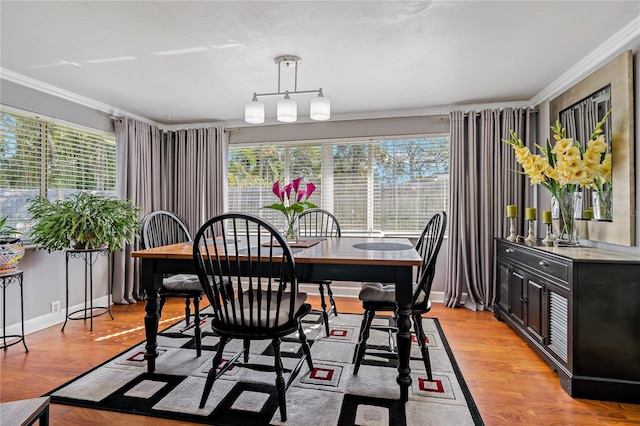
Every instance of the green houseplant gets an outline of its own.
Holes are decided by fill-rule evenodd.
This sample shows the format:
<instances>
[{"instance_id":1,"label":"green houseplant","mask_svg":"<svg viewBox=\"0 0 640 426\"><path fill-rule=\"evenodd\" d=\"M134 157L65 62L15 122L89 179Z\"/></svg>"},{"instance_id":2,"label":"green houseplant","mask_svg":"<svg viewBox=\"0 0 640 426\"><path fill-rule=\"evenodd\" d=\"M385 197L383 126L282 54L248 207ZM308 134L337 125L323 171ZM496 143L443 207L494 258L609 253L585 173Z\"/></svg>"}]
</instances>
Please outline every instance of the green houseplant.
<instances>
[{"instance_id":1,"label":"green houseplant","mask_svg":"<svg viewBox=\"0 0 640 426\"><path fill-rule=\"evenodd\" d=\"M8 224L8 216L0 217L0 273L5 272L14 268L15 268L24 255L24 249L20 238L21 232L14 227Z\"/></svg>"},{"instance_id":2,"label":"green houseplant","mask_svg":"<svg viewBox=\"0 0 640 426\"><path fill-rule=\"evenodd\" d=\"M44 197L37 197L31 200L28 209L36 222L31 232L32 243L45 247L49 252L71 247L89 249L106 247L111 252L123 249L123 241L130 243L138 234L140 226L139 207L132 205L131 200L123 200L113 197L97 196L86 191L71 195L63 200L51 201Z\"/></svg>"}]
</instances>

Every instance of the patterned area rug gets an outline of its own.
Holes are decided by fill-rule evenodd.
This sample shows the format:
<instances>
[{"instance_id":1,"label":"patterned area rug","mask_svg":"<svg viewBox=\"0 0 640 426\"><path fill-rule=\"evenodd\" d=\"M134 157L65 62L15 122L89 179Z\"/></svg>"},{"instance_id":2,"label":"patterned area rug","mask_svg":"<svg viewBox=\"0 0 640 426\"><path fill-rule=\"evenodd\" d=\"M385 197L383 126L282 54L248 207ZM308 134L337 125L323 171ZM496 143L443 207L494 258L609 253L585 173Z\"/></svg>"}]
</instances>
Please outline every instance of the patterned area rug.
<instances>
[{"instance_id":1,"label":"patterned area rug","mask_svg":"<svg viewBox=\"0 0 640 426\"><path fill-rule=\"evenodd\" d=\"M213 336L204 336L202 357L196 357L192 329L181 333L184 321L175 325L158 337L160 355L156 361L156 374L147 375L143 342L47 394L57 403L200 423L223 425L429 425L483 425L482 420L453 356L437 319L424 318L423 323L428 342L434 381L427 379L419 348L413 335L411 366L412 386L407 404L399 403L400 390L396 382L397 360L388 350L388 333L372 329L366 356L357 375L353 375L353 358L362 316L345 314L330 317L331 336L325 337L320 314L313 312L305 318L304 325L311 347L314 370L310 372L305 364L286 394L288 418L286 424L281 422L277 403L271 341L252 341L248 365L242 362L242 358L216 382L205 407L198 408L208 370L211 366L218 339ZM297 337L284 338L281 348L285 373L289 374L302 352ZM242 347L242 341L231 341L227 346L229 357ZM390 318L376 317L373 325L389 325ZM201 329L209 330L206 317Z\"/></svg>"}]
</instances>

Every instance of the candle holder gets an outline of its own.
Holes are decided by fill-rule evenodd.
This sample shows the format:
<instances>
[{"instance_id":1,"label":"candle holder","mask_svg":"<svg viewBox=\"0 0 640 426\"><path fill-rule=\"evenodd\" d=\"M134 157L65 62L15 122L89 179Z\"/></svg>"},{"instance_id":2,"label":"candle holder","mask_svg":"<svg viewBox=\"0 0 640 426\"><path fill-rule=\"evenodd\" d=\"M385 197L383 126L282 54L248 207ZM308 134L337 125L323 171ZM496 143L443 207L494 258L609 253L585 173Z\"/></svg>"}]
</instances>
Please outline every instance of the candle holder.
<instances>
[{"instance_id":1,"label":"candle holder","mask_svg":"<svg viewBox=\"0 0 640 426\"><path fill-rule=\"evenodd\" d=\"M553 244L554 240L552 230L552 223L548 223L546 224L547 228L546 235L542 242L546 244Z\"/></svg>"},{"instance_id":2,"label":"candle holder","mask_svg":"<svg viewBox=\"0 0 640 426\"><path fill-rule=\"evenodd\" d=\"M510 227L510 234L507 238L508 241L514 242L517 240L517 236L515 233L515 225L514 220L515 222L515 217L509 217Z\"/></svg>"},{"instance_id":3,"label":"candle holder","mask_svg":"<svg viewBox=\"0 0 640 426\"><path fill-rule=\"evenodd\" d=\"M528 226L528 235L525 239L525 243L527 243L532 244L536 242L536 238L534 237L533 228L533 224L534 220L530 220L532 219L528 220L529 225Z\"/></svg>"}]
</instances>

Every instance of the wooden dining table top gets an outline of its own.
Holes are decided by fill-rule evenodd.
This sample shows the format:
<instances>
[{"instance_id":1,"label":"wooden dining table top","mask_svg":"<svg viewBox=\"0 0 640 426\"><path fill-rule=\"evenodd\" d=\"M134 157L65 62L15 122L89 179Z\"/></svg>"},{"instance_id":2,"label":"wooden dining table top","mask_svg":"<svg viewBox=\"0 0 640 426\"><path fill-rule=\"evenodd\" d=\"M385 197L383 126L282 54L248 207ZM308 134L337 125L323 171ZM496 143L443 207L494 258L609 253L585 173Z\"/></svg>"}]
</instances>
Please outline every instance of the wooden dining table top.
<instances>
[{"instance_id":1,"label":"wooden dining table top","mask_svg":"<svg viewBox=\"0 0 640 426\"><path fill-rule=\"evenodd\" d=\"M338 237L322 239L313 246L305 248L296 248L292 249L295 262L299 263L330 264L345 264L401 266L418 266L422 265L422 259L411 243L407 238L391 237ZM193 243L188 242L134 251L130 256L143 259L180 259L184 260L193 258Z\"/></svg>"}]
</instances>

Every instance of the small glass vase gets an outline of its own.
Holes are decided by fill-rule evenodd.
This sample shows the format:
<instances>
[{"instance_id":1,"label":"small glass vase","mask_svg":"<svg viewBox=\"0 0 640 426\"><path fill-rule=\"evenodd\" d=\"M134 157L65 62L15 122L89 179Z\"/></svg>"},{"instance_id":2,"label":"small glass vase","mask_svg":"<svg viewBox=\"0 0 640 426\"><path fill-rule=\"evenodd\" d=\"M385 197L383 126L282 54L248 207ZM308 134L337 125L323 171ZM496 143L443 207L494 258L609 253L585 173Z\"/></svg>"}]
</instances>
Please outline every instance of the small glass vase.
<instances>
[{"instance_id":1,"label":"small glass vase","mask_svg":"<svg viewBox=\"0 0 640 426\"><path fill-rule=\"evenodd\" d=\"M285 215L285 228L283 233L286 240L291 241L297 241L298 237L298 216L296 215L290 217Z\"/></svg>"},{"instance_id":2,"label":"small glass vase","mask_svg":"<svg viewBox=\"0 0 640 426\"><path fill-rule=\"evenodd\" d=\"M592 191L592 202L594 215L594 219L598 220L607 221L612 221L612 191L608 190L604 190L600 191Z\"/></svg>"},{"instance_id":3,"label":"small glass vase","mask_svg":"<svg viewBox=\"0 0 640 426\"><path fill-rule=\"evenodd\" d=\"M560 199L552 195L551 202L551 206L553 222L554 244L557 246L575 246L579 245L579 240L578 225L575 220L581 218L582 208L582 192L567 192L560 193Z\"/></svg>"}]
</instances>

